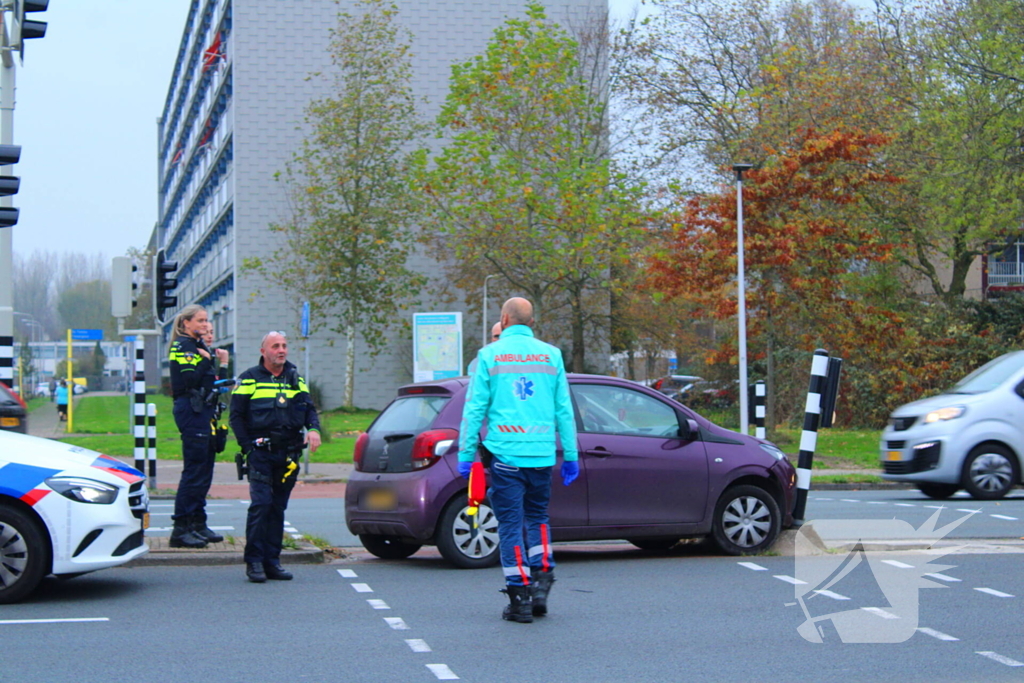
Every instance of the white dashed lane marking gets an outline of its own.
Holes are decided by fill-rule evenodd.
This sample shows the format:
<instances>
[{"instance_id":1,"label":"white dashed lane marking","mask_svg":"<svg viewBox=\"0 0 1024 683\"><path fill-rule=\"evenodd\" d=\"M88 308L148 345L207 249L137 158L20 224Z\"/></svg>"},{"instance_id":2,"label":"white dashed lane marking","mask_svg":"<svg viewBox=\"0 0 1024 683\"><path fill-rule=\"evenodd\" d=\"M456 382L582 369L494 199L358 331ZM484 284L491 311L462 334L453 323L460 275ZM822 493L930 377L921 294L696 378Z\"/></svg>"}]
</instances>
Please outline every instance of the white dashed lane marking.
<instances>
[{"instance_id":1,"label":"white dashed lane marking","mask_svg":"<svg viewBox=\"0 0 1024 683\"><path fill-rule=\"evenodd\" d=\"M814 590L815 593L823 596L842 601L850 600L850 598L834 592L824 589L819 590Z\"/></svg>"},{"instance_id":2,"label":"white dashed lane marking","mask_svg":"<svg viewBox=\"0 0 1024 683\"><path fill-rule=\"evenodd\" d=\"M863 607L862 610L869 612L878 616L882 618L891 620L895 619L899 619L899 616L877 607Z\"/></svg>"},{"instance_id":3,"label":"white dashed lane marking","mask_svg":"<svg viewBox=\"0 0 1024 683\"><path fill-rule=\"evenodd\" d=\"M778 579L787 583L795 585L803 585L808 582L789 576L785 575L774 575L774 578Z\"/></svg>"},{"instance_id":4,"label":"white dashed lane marking","mask_svg":"<svg viewBox=\"0 0 1024 683\"><path fill-rule=\"evenodd\" d=\"M369 585L365 583L353 583L350 584L355 591L361 593L372 593L373 591Z\"/></svg>"},{"instance_id":5,"label":"white dashed lane marking","mask_svg":"<svg viewBox=\"0 0 1024 683\"><path fill-rule=\"evenodd\" d=\"M405 641L412 651L419 653L426 653L432 651L428 644L423 639L406 639Z\"/></svg>"},{"instance_id":6,"label":"white dashed lane marking","mask_svg":"<svg viewBox=\"0 0 1024 683\"><path fill-rule=\"evenodd\" d=\"M904 507L916 507L916 505L915 504L903 503L894 503L895 506Z\"/></svg>"},{"instance_id":7,"label":"white dashed lane marking","mask_svg":"<svg viewBox=\"0 0 1024 683\"><path fill-rule=\"evenodd\" d=\"M373 609L378 610L390 610L390 608L384 600L376 599L368 599L367 602Z\"/></svg>"},{"instance_id":8,"label":"white dashed lane marking","mask_svg":"<svg viewBox=\"0 0 1024 683\"><path fill-rule=\"evenodd\" d=\"M392 629L397 630L409 630L410 627L406 623L402 618L398 617L389 617L383 619Z\"/></svg>"},{"instance_id":9,"label":"white dashed lane marking","mask_svg":"<svg viewBox=\"0 0 1024 683\"><path fill-rule=\"evenodd\" d=\"M839 499L843 502L854 503L858 503L862 501L860 501L856 499Z\"/></svg>"},{"instance_id":10,"label":"white dashed lane marking","mask_svg":"<svg viewBox=\"0 0 1024 683\"><path fill-rule=\"evenodd\" d=\"M435 675L438 680L458 680L459 678L446 664L427 664L426 667Z\"/></svg>"},{"instance_id":11,"label":"white dashed lane marking","mask_svg":"<svg viewBox=\"0 0 1024 683\"><path fill-rule=\"evenodd\" d=\"M1009 516L997 514L990 514L991 517L1003 520L1013 521L1017 521L1018 518L1016 517Z\"/></svg>"},{"instance_id":12,"label":"white dashed lane marking","mask_svg":"<svg viewBox=\"0 0 1024 683\"><path fill-rule=\"evenodd\" d=\"M869 505L884 505L888 504L887 502L883 501L867 501L868 506Z\"/></svg>"},{"instance_id":13,"label":"white dashed lane marking","mask_svg":"<svg viewBox=\"0 0 1024 683\"><path fill-rule=\"evenodd\" d=\"M978 654L1010 667L1019 667L1024 666L1024 663L1015 660L991 651L976 651L976 654Z\"/></svg>"},{"instance_id":14,"label":"white dashed lane marking","mask_svg":"<svg viewBox=\"0 0 1024 683\"><path fill-rule=\"evenodd\" d=\"M767 571L767 568L752 562L738 562L738 565L756 571Z\"/></svg>"},{"instance_id":15,"label":"white dashed lane marking","mask_svg":"<svg viewBox=\"0 0 1024 683\"><path fill-rule=\"evenodd\" d=\"M958 509L956 510L960 512L975 513L980 513L983 511L979 509Z\"/></svg>"},{"instance_id":16,"label":"white dashed lane marking","mask_svg":"<svg viewBox=\"0 0 1024 683\"><path fill-rule=\"evenodd\" d=\"M991 595L1002 598L1011 598L1016 596L990 588L984 587L975 587L974 590Z\"/></svg>"},{"instance_id":17,"label":"white dashed lane marking","mask_svg":"<svg viewBox=\"0 0 1024 683\"><path fill-rule=\"evenodd\" d=\"M899 561L893 560L883 560L882 562L898 568L905 569L913 568L913 565L907 564Z\"/></svg>"},{"instance_id":18,"label":"white dashed lane marking","mask_svg":"<svg viewBox=\"0 0 1024 683\"><path fill-rule=\"evenodd\" d=\"M955 637L930 628L922 627L918 627L917 631L943 641L959 641L959 639Z\"/></svg>"},{"instance_id":19,"label":"white dashed lane marking","mask_svg":"<svg viewBox=\"0 0 1024 683\"><path fill-rule=\"evenodd\" d=\"M355 571L350 569L338 569L337 571L342 578L357 578L357 575Z\"/></svg>"},{"instance_id":20,"label":"white dashed lane marking","mask_svg":"<svg viewBox=\"0 0 1024 683\"><path fill-rule=\"evenodd\" d=\"M940 573L929 573L924 575L925 576L947 582L961 582L961 579L953 577Z\"/></svg>"},{"instance_id":21,"label":"white dashed lane marking","mask_svg":"<svg viewBox=\"0 0 1024 683\"><path fill-rule=\"evenodd\" d=\"M5 620L0 620L0 625L38 624L65 623L107 622L109 622L110 618L51 618L47 619L27 619Z\"/></svg>"}]
</instances>

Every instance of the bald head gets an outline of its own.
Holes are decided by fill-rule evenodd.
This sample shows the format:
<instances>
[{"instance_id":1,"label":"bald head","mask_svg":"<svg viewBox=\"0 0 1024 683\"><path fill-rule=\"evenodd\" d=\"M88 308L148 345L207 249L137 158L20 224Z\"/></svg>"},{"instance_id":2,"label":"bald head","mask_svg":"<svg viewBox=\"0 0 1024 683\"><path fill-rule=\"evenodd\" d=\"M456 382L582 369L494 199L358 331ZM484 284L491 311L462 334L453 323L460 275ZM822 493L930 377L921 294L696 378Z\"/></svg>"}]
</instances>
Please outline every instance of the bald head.
<instances>
[{"instance_id":1,"label":"bald head","mask_svg":"<svg viewBox=\"0 0 1024 683\"><path fill-rule=\"evenodd\" d=\"M494 324L491 329L490 341L492 342L498 340L502 331L502 326L500 321Z\"/></svg>"},{"instance_id":2,"label":"bald head","mask_svg":"<svg viewBox=\"0 0 1024 683\"><path fill-rule=\"evenodd\" d=\"M502 307L502 327L505 328L515 325L525 325L530 326L533 322L533 306L526 298L514 297L506 301Z\"/></svg>"}]
</instances>

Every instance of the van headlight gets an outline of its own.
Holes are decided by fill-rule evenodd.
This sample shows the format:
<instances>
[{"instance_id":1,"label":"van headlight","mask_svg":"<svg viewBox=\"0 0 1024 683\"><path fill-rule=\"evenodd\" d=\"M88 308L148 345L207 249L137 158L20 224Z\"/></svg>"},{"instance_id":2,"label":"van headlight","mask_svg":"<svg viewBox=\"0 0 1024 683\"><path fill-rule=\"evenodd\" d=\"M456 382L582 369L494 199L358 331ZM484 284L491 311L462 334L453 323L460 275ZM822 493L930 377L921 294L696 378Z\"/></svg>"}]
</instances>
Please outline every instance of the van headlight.
<instances>
[{"instance_id":1,"label":"van headlight","mask_svg":"<svg viewBox=\"0 0 1024 683\"><path fill-rule=\"evenodd\" d=\"M773 456L777 460L781 461L786 459L786 455L780 449L773 445L769 444L761 443L760 446L763 450Z\"/></svg>"},{"instance_id":2,"label":"van headlight","mask_svg":"<svg viewBox=\"0 0 1024 683\"><path fill-rule=\"evenodd\" d=\"M52 490L69 499L77 502L95 504L110 504L114 502L117 496L118 488L109 484L85 478L66 476L49 477L45 482Z\"/></svg>"},{"instance_id":3,"label":"van headlight","mask_svg":"<svg viewBox=\"0 0 1024 683\"><path fill-rule=\"evenodd\" d=\"M964 406L953 406L939 409L928 413L925 417L923 422L926 424L941 421L945 421L955 419L963 415L966 410Z\"/></svg>"}]
</instances>

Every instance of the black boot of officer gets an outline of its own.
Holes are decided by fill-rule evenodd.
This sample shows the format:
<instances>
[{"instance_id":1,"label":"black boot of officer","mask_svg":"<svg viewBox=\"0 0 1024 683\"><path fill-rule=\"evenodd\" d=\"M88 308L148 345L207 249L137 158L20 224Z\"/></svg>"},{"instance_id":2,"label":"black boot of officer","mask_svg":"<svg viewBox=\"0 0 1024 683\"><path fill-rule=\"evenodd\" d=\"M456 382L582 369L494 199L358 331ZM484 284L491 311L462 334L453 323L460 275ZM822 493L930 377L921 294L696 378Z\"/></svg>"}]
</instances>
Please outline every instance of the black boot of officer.
<instances>
[{"instance_id":1,"label":"black boot of officer","mask_svg":"<svg viewBox=\"0 0 1024 683\"><path fill-rule=\"evenodd\" d=\"M519 623L533 623L533 618L531 592L531 588L528 586L509 585L501 591L507 594L511 603L504 608L502 616L503 620L513 621Z\"/></svg>"},{"instance_id":2,"label":"black boot of officer","mask_svg":"<svg viewBox=\"0 0 1024 683\"><path fill-rule=\"evenodd\" d=\"M532 612L533 616L545 616L547 613L547 599L552 586L555 581L552 569L547 571L534 572L534 581L531 585L532 591Z\"/></svg>"},{"instance_id":3,"label":"black boot of officer","mask_svg":"<svg viewBox=\"0 0 1024 683\"><path fill-rule=\"evenodd\" d=\"M197 549L206 547L207 541L193 530L192 517L179 519L174 520L174 525L171 533L169 545L173 548L186 548Z\"/></svg>"},{"instance_id":4,"label":"black boot of officer","mask_svg":"<svg viewBox=\"0 0 1024 683\"><path fill-rule=\"evenodd\" d=\"M203 511L196 514L192 517L192 529L193 533L201 538L208 543L219 543L223 541L224 537L210 529L207 524L207 514Z\"/></svg>"}]
</instances>

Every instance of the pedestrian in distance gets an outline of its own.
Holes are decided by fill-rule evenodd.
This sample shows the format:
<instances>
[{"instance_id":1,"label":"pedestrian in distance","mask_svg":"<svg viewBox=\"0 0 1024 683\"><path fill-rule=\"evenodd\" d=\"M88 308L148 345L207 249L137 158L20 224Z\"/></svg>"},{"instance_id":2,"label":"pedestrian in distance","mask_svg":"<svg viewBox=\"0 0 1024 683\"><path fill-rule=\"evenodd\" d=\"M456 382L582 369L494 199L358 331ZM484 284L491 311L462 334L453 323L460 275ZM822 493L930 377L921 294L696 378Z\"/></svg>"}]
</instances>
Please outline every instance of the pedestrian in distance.
<instances>
[{"instance_id":1,"label":"pedestrian in distance","mask_svg":"<svg viewBox=\"0 0 1024 683\"><path fill-rule=\"evenodd\" d=\"M69 393L69 391L65 380L61 380L54 392L59 421L67 421Z\"/></svg>"},{"instance_id":2,"label":"pedestrian in distance","mask_svg":"<svg viewBox=\"0 0 1024 683\"><path fill-rule=\"evenodd\" d=\"M499 338L502 330L500 321L492 325L490 336L490 343L496 342ZM475 357L470 363L467 370L467 375L472 376L475 372L478 361Z\"/></svg>"},{"instance_id":3,"label":"pedestrian in distance","mask_svg":"<svg viewBox=\"0 0 1024 683\"><path fill-rule=\"evenodd\" d=\"M50 402L55 402L56 390L58 385L55 379L51 378L48 385L49 391Z\"/></svg>"},{"instance_id":4,"label":"pedestrian in distance","mask_svg":"<svg viewBox=\"0 0 1024 683\"><path fill-rule=\"evenodd\" d=\"M213 353L202 340L209 324L207 311L196 303L181 308L173 323L173 338L169 353L170 378L173 400L173 413L182 443L183 467L175 499L170 546L196 549L205 547L209 542L221 542L224 538L208 528L205 508L205 499L212 482L213 464L211 457L211 424L215 410L216 392L214 386L217 365L228 363L227 351Z\"/></svg>"},{"instance_id":5,"label":"pedestrian in distance","mask_svg":"<svg viewBox=\"0 0 1024 683\"><path fill-rule=\"evenodd\" d=\"M554 562L548 516L553 467L556 462L556 433L560 439L563 453L562 480L567 487L579 474L575 420L561 353L557 348L534 338L532 304L524 298L511 298L502 306L500 338L478 351L476 370L470 381L460 431L459 474L468 477L480 443L479 432L486 417L488 428L483 451L490 456L490 487L487 495L498 521L500 559L510 604L504 608L502 619L529 624L535 616L547 615L547 600L554 581Z\"/></svg>"},{"instance_id":6,"label":"pedestrian in distance","mask_svg":"<svg viewBox=\"0 0 1024 683\"><path fill-rule=\"evenodd\" d=\"M280 560L284 529L284 514L293 488L298 477L298 462L302 449L308 446L314 454L321 444L319 420L305 381L298 373L296 366L287 360L288 349L286 335L272 331L265 335L261 343L259 363L241 374L232 395L230 411L230 426L248 464L250 503L247 518L244 557L247 579L256 584L268 580L291 580L294 576L282 567Z\"/></svg>"}]
</instances>

